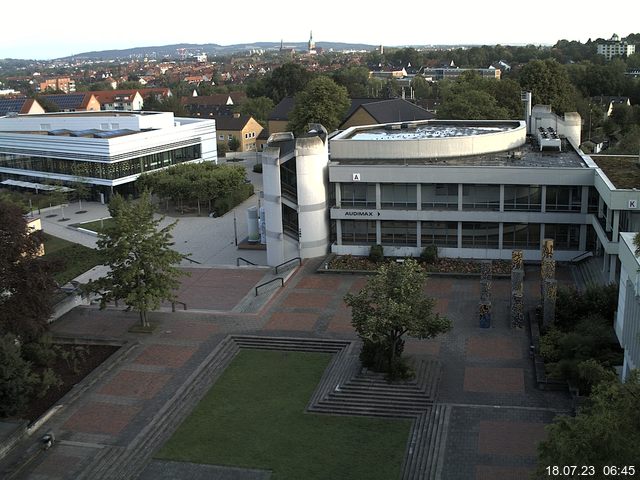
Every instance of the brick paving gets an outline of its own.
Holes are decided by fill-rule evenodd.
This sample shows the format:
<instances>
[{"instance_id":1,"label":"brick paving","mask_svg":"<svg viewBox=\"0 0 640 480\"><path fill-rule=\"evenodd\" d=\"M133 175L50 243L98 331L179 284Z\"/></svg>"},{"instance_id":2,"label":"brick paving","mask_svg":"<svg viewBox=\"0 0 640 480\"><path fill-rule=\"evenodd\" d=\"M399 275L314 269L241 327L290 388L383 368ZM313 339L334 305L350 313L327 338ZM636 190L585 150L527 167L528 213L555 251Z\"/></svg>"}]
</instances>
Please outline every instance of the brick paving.
<instances>
[{"instance_id":1,"label":"brick paving","mask_svg":"<svg viewBox=\"0 0 640 480\"><path fill-rule=\"evenodd\" d=\"M154 365L165 366L173 368L178 368L184 365L193 355L196 351L196 347L187 347L171 345L150 345L135 359L135 363L149 365Z\"/></svg>"},{"instance_id":2,"label":"brick paving","mask_svg":"<svg viewBox=\"0 0 640 480\"><path fill-rule=\"evenodd\" d=\"M112 404L97 402L89 402L74 413L64 425L63 428L68 430L80 432L113 435L115 436L121 432L141 409L141 407L133 406Z\"/></svg>"},{"instance_id":3,"label":"brick paving","mask_svg":"<svg viewBox=\"0 0 640 480\"><path fill-rule=\"evenodd\" d=\"M145 372L126 370L122 370L97 392L101 394L117 396L132 397L143 399L151 399L163 388L171 376L170 374L151 372Z\"/></svg>"},{"instance_id":4,"label":"brick paving","mask_svg":"<svg viewBox=\"0 0 640 480\"><path fill-rule=\"evenodd\" d=\"M315 325L318 320L318 315L314 313L282 312L278 312L273 314L270 321L265 325L264 330L271 330L294 331L303 331L310 332L314 330Z\"/></svg>"},{"instance_id":5,"label":"brick paving","mask_svg":"<svg viewBox=\"0 0 640 480\"><path fill-rule=\"evenodd\" d=\"M152 335L128 333L128 328L138 322L136 314L113 310L102 311L91 307L76 309L55 323L52 330L58 335L72 335L121 340L132 346L130 352L99 375L85 393L46 423L43 429L53 429L58 437L72 443L59 443L30 466L28 472L43 480L78 478L78 473L102 445L126 449L150 423L177 392L188 384L188 379L228 334L246 332L289 336L354 338L349 309L342 300L347 292L356 292L364 286L368 277L356 275L314 274L318 261L308 261L273 297L258 314L228 314L260 280L265 272L246 269L195 269L189 285L183 288L184 295L192 295L189 308L199 305L216 312L153 312L150 317L161 325ZM511 331L508 320L509 280L494 279L492 327L488 329L478 328L477 309L480 289L478 277L455 278L429 277L425 291L436 299L435 309L452 320L454 327L450 333L433 340L406 339L405 352L410 355L437 360L444 366L437 400L451 407L451 419L447 427L442 480L499 479L524 478L535 466L535 445L544 435L543 426L551 422L556 413L570 409L570 400L563 393L538 391L535 387L526 331ZM539 276L534 268L527 268L525 280L525 303L534 306L539 295ZM560 268L558 278L568 282L570 276Z\"/></svg>"},{"instance_id":6,"label":"brick paving","mask_svg":"<svg viewBox=\"0 0 640 480\"><path fill-rule=\"evenodd\" d=\"M537 443L545 439L544 424L540 423L481 421L479 426L478 453L509 456L524 456L535 457L537 449Z\"/></svg>"},{"instance_id":7,"label":"brick paving","mask_svg":"<svg viewBox=\"0 0 640 480\"><path fill-rule=\"evenodd\" d=\"M466 367L464 375L464 390L468 392L508 393L524 393L524 373L522 369L518 368L503 368L481 367Z\"/></svg>"},{"instance_id":8,"label":"brick paving","mask_svg":"<svg viewBox=\"0 0 640 480\"><path fill-rule=\"evenodd\" d=\"M475 336L468 339L466 347L466 352L467 356L472 357L495 359L510 359L514 360L522 358L522 348L521 343L517 339L505 337L497 337Z\"/></svg>"}]
</instances>

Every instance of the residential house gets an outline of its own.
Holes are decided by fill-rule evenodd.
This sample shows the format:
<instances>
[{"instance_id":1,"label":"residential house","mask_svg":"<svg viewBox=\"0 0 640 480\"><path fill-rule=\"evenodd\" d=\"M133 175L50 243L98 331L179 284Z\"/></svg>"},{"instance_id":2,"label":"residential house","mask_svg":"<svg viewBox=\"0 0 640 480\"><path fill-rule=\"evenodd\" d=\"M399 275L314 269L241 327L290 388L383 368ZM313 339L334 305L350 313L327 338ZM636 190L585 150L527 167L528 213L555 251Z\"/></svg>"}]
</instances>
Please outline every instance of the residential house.
<instances>
[{"instance_id":1,"label":"residential house","mask_svg":"<svg viewBox=\"0 0 640 480\"><path fill-rule=\"evenodd\" d=\"M434 114L404 99L396 99L382 100L376 99L368 102L359 104L349 115L349 112L338 129L342 130L354 126L370 125L397 122L407 122L423 120L429 120L435 118ZM352 105L355 103L352 99Z\"/></svg>"},{"instance_id":2,"label":"residential house","mask_svg":"<svg viewBox=\"0 0 640 480\"><path fill-rule=\"evenodd\" d=\"M226 94L218 94L206 96L200 96L186 97L182 99L182 103L189 114L193 117L212 117L226 115L232 115L236 106L242 103L246 98L246 94L239 92L233 92Z\"/></svg>"},{"instance_id":3,"label":"residential house","mask_svg":"<svg viewBox=\"0 0 640 480\"><path fill-rule=\"evenodd\" d=\"M137 111L142 110L144 101L142 96L138 90L107 90L105 91L98 91L92 92L98 100L101 106L101 110Z\"/></svg>"},{"instance_id":4,"label":"residential house","mask_svg":"<svg viewBox=\"0 0 640 480\"><path fill-rule=\"evenodd\" d=\"M83 93L57 94L41 95L41 98L51 103L57 107L58 111L64 112L85 111L100 111L100 104L96 97L90 92L85 92Z\"/></svg>"},{"instance_id":5,"label":"residential house","mask_svg":"<svg viewBox=\"0 0 640 480\"><path fill-rule=\"evenodd\" d=\"M8 115L9 113L28 114L44 113L45 112L41 105L34 99L24 97L22 98L12 98L0 99L0 117Z\"/></svg>"},{"instance_id":6,"label":"residential house","mask_svg":"<svg viewBox=\"0 0 640 480\"><path fill-rule=\"evenodd\" d=\"M217 139L218 143L227 143L233 138L237 138L240 142L240 146L237 151L239 152L256 151L257 139L264 128L251 116L235 114L230 116L224 115L214 117L216 124Z\"/></svg>"}]
</instances>

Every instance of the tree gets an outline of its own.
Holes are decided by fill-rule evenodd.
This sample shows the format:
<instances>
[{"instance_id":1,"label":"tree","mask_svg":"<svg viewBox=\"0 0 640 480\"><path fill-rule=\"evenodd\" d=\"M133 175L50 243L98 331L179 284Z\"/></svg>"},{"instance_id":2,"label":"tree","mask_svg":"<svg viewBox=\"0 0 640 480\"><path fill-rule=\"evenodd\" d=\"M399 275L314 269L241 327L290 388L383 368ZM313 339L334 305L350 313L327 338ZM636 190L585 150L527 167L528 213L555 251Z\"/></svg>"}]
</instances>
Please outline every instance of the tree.
<instances>
[{"instance_id":1,"label":"tree","mask_svg":"<svg viewBox=\"0 0 640 480\"><path fill-rule=\"evenodd\" d=\"M350 105L346 88L337 84L328 77L320 76L311 81L305 89L296 96L295 106L292 111L288 128L298 134L306 132L309 123L320 123L329 131L335 130L340 124Z\"/></svg>"},{"instance_id":2,"label":"tree","mask_svg":"<svg viewBox=\"0 0 640 480\"><path fill-rule=\"evenodd\" d=\"M271 98L275 104L279 103L284 97L293 96L304 89L313 76L313 74L300 65L292 63L287 63L273 70L272 74L263 80L255 82L248 91L249 96L255 97L264 96Z\"/></svg>"},{"instance_id":3,"label":"tree","mask_svg":"<svg viewBox=\"0 0 640 480\"><path fill-rule=\"evenodd\" d=\"M38 381L37 376L32 373L30 363L22 358L20 348L20 342L12 335L6 334L0 337L0 418L2 418L16 414L19 410L28 400L32 392L34 386Z\"/></svg>"},{"instance_id":4,"label":"tree","mask_svg":"<svg viewBox=\"0 0 640 480\"><path fill-rule=\"evenodd\" d=\"M638 469L637 461L640 456L640 383L640 372L634 371L625 383L620 383L613 373L607 372L600 368L598 376L604 379L594 388L587 404L575 417L559 416L547 428L548 438L539 444L538 471L539 478L562 478L558 476L549 476L545 467L555 465L588 465L595 467L596 478L602 478L603 467L633 465ZM589 365L590 369L598 370L597 366Z\"/></svg>"},{"instance_id":5,"label":"tree","mask_svg":"<svg viewBox=\"0 0 640 480\"><path fill-rule=\"evenodd\" d=\"M259 97L255 98L249 98L240 105L239 112L243 115L250 115L264 127L266 126L268 117L275 106L272 100L267 97Z\"/></svg>"},{"instance_id":6,"label":"tree","mask_svg":"<svg viewBox=\"0 0 640 480\"><path fill-rule=\"evenodd\" d=\"M348 66L333 73L333 78L337 84L344 86L347 90L350 98L363 98L369 95L368 89L369 79L369 70L363 66Z\"/></svg>"},{"instance_id":7,"label":"tree","mask_svg":"<svg viewBox=\"0 0 640 480\"><path fill-rule=\"evenodd\" d=\"M233 136L232 137L228 142L228 146L230 151L235 152L239 149L241 145L240 141L237 137Z\"/></svg>"},{"instance_id":8,"label":"tree","mask_svg":"<svg viewBox=\"0 0 640 480\"><path fill-rule=\"evenodd\" d=\"M41 231L30 232L19 206L6 202L0 202L0 264L0 336L10 333L18 337L20 341L30 341L39 337L47 328L47 321L52 312L51 296L55 289L55 284L52 274L56 266L37 256L41 248L43 236Z\"/></svg>"},{"instance_id":9,"label":"tree","mask_svg":"<svg viewBox=\"0 0 640 480\"><path fill-rule=\"evenodd\" d=\"M424 286L427 274L414 259L408 259L401 263L394 262L382 265L375 276L371 277L363 289L357 294L348 293L344 299L345 303L352 308L352 323L357 333L364 343L361 358L365 364L381 371L387 372L392 379L402 374L403 366L401 356L404 346L403 336L407 334L418 339L432 338L451 329L451 321L433 311L435 300L424 295Z\"/></svg>"},{"instance_id":10,"label":"tree","mask_svg":"<svg viewBox=\"0 0 640 480\"><path fill-rule=\"evenodd\" d=\"M171 233L177 222L160 228L163 218L155 219L149 193L145 191L138 202L128 202L119 195L115 195L109 205L109 210L114 222L107 226L97 242L98 248L110 269L109 273L104 277L88 283L85 288L87 292L99 294L101 308L111 301L123 300L129 308L139 312L142 327L148 327L147 312L158 308L162 301L170 301L175 299L174 290L180 285L179 278L185 273L176 266L184 257L171 248L173 244Z\"/></svg>"},{"instance_id":11,"label":"tree","mask_svg":"<svg viewBox=\"0 0 640 480\"><path fill-rule=\"evenodd\" d=\"M555 112L562 114L566 112L575 111L576 107L576 93L575 88L571 83L565 67L554 60L534 60L530 61L522 67L519 76L519 81L522 88L532 92L533 102L536 104L543 104L550 105Z\"/></svg>"}]
</instances>

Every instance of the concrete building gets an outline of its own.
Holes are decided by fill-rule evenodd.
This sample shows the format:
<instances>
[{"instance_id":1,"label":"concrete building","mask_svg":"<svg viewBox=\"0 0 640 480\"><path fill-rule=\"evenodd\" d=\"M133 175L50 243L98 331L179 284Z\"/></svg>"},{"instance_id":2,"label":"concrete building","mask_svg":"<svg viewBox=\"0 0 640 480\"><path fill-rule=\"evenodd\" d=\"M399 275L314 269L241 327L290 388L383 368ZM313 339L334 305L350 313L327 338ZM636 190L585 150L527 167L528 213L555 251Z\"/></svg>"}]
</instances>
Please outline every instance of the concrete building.
<instances>
[{"instance_id":1,"label":"concrete building","mask_svg":"<svg viewBox=\"0 0 640 480\"><path fill-rule=\"evenodd\" d=\"M38 90L41 92L45 92L48 90L58 90L68 94L76 91L75 80L68 77L60 77L58 78L53 78L44 80L38 84Z\"/></svg>"},{"instance_id":2,"label":"concrete building","mask_svg":"<svg viewBox=\"0 0 640 480\"><path fill-rule=\"evenodd\" d=\"M621 346L624 350L624 361L621 376L624 381L632 369L640 368L640 257L635 254L634 233L621 233L619 255L621 266L619 281L619 294L618 305L614 327L616 334Z\"/></svg>"},{"instance_id":3,"label":"concrete building","mask_svg":"<svg viewBox=\"0 0 640 480\"><path fill-rule=\"evenodd\" d=\"M114 190L128 193L133 191L133 182L143 173L155 171L181 163L209 161L217 162L215 121L175 117L170 112L149 112L127 113L103 112L75 112L71 113L54 113L0 118L0 180L10 183L18 181L29 182L37 188L40 183L54 181L63 183L81 181L91 185L96 199L109 197Z\"/></svg>"},{"instance_id":4,"label":"concrete building","mask_svg":"<svg viewBox=\"0 0 640 480\"><path fill-rule=\"evenodd\" d=\"M610 39L597 43L597 54L602 55L608 60L610 60L616 56L623 56L627 57L635 53L635 45L627 43L626 41L621 41L617 34L613 34Z\"/></svg>"}]
</instances>

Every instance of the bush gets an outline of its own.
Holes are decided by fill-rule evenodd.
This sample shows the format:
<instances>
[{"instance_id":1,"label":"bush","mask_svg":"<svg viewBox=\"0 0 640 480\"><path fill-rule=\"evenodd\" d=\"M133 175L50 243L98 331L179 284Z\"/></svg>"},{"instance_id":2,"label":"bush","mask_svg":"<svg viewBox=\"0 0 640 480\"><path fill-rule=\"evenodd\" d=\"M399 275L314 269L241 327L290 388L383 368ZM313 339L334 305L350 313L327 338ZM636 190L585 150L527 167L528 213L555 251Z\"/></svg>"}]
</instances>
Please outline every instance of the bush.
<instances>
[{"instance_id":1,"label":"bush","mask_svg":"<svg viewBox=\"0 0 640 480\"><path fill-rule=\"evenodd\" d=\"M38 342L31 342L23 345L21 350L23 358L37 366L42 367L49 367L55 360L57 355L51 344L51 340L49 336L43 336Z\"/></svg>"},{"instance_id":2,"label":"bush","mask_svg":"<svg viewBox=\"0 0 640 480\"><path fill-rule=\"evenodd\" d=\"M258 173L262 173L263 169L262 164L260 163L255 163L252 168L253 172Z\"/></svg>"},{"instance_id":3,"label":"bush","mask_svg":"<svg viewBox=\"0 0 640 480\"><path fill-rule=\"evenodd\" d=\"M422 261L428 264L432 264L437 260L438 256L438 249L436 245L429 245L424 247L421 253L420 257Z\"/></svg>"},{"instance_id":4,"label":"bush","mask_svg":"<svg viewBox=\"0 0 640 480\"><path fill-rule=\"evenodd\" d=\"M217 156L223 158L221 157L225 157L228 150L228 148L227 144L222 142L223 143L217 143Z\"/></svg>"},{"instance_id":5,"label":"bush","mask_svg":"<svg viewBox=\"0 0 640 480\"><path fill-rule=\"evenodd\" d=\"M374 245L370 247L369 258L372 261L376 263L380 263L384 261L384 253L382 245L377 244L379 245Z\"/></svg>"},{"instance_id":6,"label":"bush","mask_svg":"<svg viewBox=\"0 0 640 480\"><path fill-rule=\"evenodd\" d=\"M407 359L401 356L404 350L404 340L400 340L396 346L396 354L397 362L392 366L389 365L389 359L390 347L387 343L368 340L364 340L359 358L363 366L374 371L386 374L389 380L408 379L413 377L414 373Z\"/></svg>"},{"instance_id":7,"label":"bush","mask_svg":"<svg viewBox=\"0 0 640 480\"><path fill-rule=\"evenodd\" d=\"M580 320L591 314L597 314L609 321L613 322L614 314L617 308L618 294L618 287L614 283L606 286L589 286L585 292L578 291L574 288L559 288L556 305L556 318L555 323L561 330L565 331L573 329Z\"/></svg>"}]
</instances>

